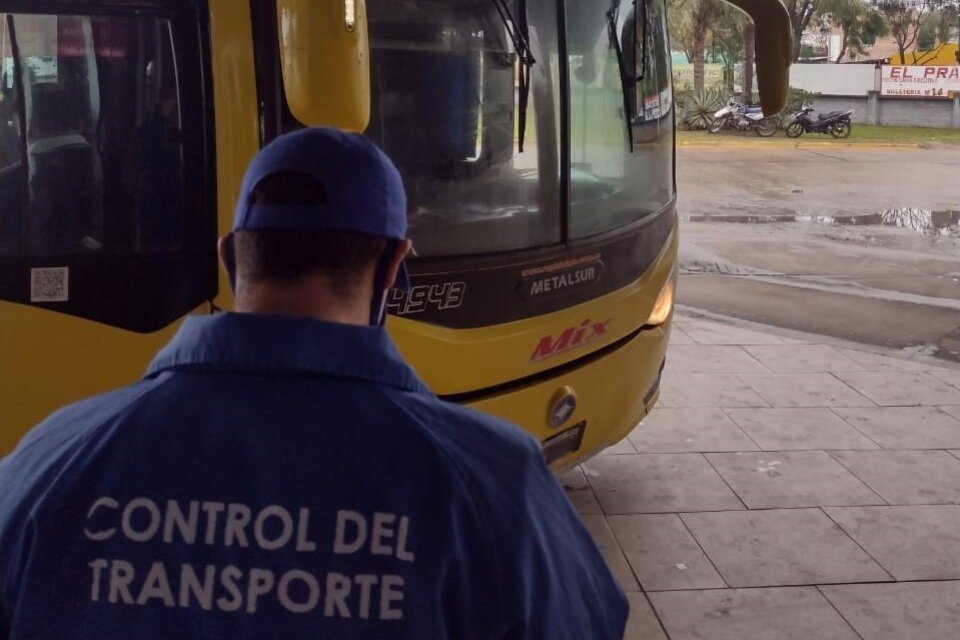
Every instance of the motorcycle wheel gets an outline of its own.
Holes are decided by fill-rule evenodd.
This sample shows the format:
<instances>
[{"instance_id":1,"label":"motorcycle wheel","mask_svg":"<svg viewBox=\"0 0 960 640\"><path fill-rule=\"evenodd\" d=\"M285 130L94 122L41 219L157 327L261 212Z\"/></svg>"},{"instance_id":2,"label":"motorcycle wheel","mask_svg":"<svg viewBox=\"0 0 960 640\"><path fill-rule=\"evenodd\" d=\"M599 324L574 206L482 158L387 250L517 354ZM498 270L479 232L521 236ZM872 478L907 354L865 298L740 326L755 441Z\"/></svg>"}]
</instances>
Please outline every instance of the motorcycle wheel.
<instances>
[{"instance_id":1,"label":"motorcycle wheel","mask_svg":"<svg viewBox=\"0 0 960 640\"><path fill-rule=\"evenodd\" d=\"M801 123L797 122L793 122L788 126L786 130L786 134L788 138L799 138L804 132L804 127Z\"/></svg>"},{"instance_id":2,"label":"motorcycle wheel","mask_svg":"<svg viewBox=\"0 0 960 640\"><path fill-rule=\"evenodd\" d=\"M712 121L708 128L708 133L714 134L719 133L724 127L727 118L720 117Z\"/></svg>"},{"instance_id":3,"label":"motorcycle wheel","mask_svg":"<svg viewBox=\"0 0 960 640\"><path fill-rule=\"evenodd\" d=\"M839 123L831 130L831 134L834 138L841 139L847 138L851 135L852 129L851 122L845 121Z\"/></svg>"},{"instance_id":4,"label":"motorcycle wheel","mask_svg":"<svg viewBox=\"0 0 960 640\"><path fill-rule=\"evenodd\" d=\"M769 137L775 135L779 128L779 126L775 118L765 118L756 124L754 128L757 134L762 137Z\"/></svg>"}]
</instances>

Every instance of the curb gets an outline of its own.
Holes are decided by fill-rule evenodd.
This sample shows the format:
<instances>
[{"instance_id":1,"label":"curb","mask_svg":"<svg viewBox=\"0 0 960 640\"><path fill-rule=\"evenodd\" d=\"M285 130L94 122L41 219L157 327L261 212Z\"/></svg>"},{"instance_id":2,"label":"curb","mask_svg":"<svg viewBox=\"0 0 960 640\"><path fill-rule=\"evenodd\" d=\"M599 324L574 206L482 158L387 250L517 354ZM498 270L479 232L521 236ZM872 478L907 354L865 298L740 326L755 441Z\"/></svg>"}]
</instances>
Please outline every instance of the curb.
<instances>
[{"instance_id":1,"label":"curb","mask_svg":"<svg viewBox=\"0 0 960 640\"><path fill-rule=\"evenodd\" d=\"M813 344L819 344L879 355L936 368L960 371L960 363L935 356L919 354L908 355L903 349L854 341L848 339L796 330L771 324L765 324L730 315L715 312L681 303L676 303L676 316L711 321L751 330L803 341Z\"/></svg>"},{"instance_id":2,"label":"curb","mask_svg":"<svg viewBox=\"0 0 960 640\"><path fill-rule=\"evenodd\" d=\"M912 143L875 142L842 142L820 141L797 142L785 140L759 140L749 141L723 140L712 141L704 140L676 140L677 147L696 148L761 148L765 147L774 148L821 149L924 149L929 143L920 142Z\"/></svg>"}]
</instances>

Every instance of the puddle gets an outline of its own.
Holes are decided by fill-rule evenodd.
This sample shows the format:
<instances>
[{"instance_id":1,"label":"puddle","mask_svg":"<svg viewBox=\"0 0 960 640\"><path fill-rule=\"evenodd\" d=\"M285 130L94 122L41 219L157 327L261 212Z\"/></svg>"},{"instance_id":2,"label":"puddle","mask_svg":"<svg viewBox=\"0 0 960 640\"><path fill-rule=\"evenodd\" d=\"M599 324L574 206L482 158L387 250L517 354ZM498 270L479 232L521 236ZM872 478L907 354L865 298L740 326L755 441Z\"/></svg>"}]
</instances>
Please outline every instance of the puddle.
<instances>
[{"instance_id":1,"label":"puddle","mask_svg":"<svg viewBox=\"0 0 960 640\"><path fill-rule=\"evenodd\" d=\"M890 226L920 232L931 232L941 235L950 235L950 228L960 224L960 210L949 210L935 211L911 208L896 208L874 214L826 216L808 215L726 215L719 216L701 215L684 216L683 220L693 222L721 222L751 224L766 224L795 222L831 226Z\"/></svg>"}]
</instances>

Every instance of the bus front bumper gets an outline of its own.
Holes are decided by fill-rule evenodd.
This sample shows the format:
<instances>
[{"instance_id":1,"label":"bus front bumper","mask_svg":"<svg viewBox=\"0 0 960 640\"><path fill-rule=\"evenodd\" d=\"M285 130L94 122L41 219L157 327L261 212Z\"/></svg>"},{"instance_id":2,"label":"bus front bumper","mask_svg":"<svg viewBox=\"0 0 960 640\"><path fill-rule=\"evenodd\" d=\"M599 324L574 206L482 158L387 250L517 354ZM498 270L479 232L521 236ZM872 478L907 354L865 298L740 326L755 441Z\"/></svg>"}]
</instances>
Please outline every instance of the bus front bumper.
<instances>
[{"instance_id":1,"label":"bus front bumper","mask_svg":"<svg viewBox=\"0 0 960 640\"><path fill-rule=\"evenodd\" d=\"M611 348L584 358L558 370L555 376L544 378L525 386L471 402L469 406L521 425L543 443L545 458L557 470L563 470L581 463L622 440L641 422L658 400L670 329L670 322L661 326L643 328ZM575 408L562 424L552 428L550 421L558 402L568 400L573 395Z\"/></svg>"}]
</instances>

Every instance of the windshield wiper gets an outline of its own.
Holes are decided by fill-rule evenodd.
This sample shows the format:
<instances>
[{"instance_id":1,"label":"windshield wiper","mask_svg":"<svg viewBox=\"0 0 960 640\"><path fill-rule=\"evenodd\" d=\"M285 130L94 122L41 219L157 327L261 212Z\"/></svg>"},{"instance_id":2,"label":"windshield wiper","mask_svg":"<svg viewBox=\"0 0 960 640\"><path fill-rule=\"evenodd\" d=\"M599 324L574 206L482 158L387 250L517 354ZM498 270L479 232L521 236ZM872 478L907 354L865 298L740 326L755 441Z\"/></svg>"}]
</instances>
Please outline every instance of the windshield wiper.
<instances>
[{"instance_id":1,"label":"windshield wiper","mask_svg":"<svg viewBox=\"0 0 960 640\"><path fill-rule=\"evenodd\" d=\"M620 72L624 106L624 114L628 144L630 152L634 153L634 141L632 125L633 112L639 105L632 110L631 105L629 91L634 90L637 82L635 70L628 75L624 54L617 28L619 12L619 7L615 4L607 13L608 28L611 45L615 51Z\"/></svg>"},{"instance_id":2,"label":"windshield wiper","mask_svg":"<svg viewBox=\"0 0 960 640\"><path fill-rule=\"evenodd\" d=\"M512 14L506 0L492 0L507 31L518 57L520 63L519 84L519 99L518 147L521 154L524 150L524 145L531 79L531 67L536 63L529 41L529 28L526 7L526 0L519 0L519 22Z\"/></svg>"}]
</instances>

